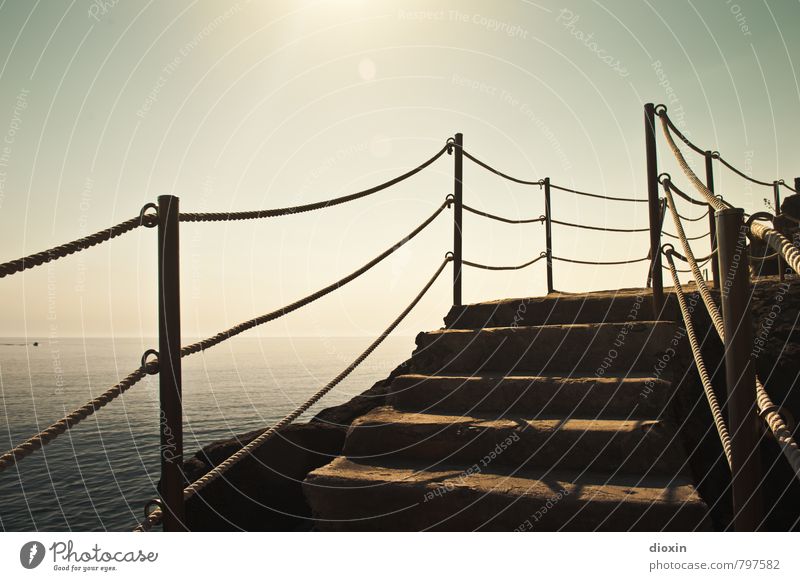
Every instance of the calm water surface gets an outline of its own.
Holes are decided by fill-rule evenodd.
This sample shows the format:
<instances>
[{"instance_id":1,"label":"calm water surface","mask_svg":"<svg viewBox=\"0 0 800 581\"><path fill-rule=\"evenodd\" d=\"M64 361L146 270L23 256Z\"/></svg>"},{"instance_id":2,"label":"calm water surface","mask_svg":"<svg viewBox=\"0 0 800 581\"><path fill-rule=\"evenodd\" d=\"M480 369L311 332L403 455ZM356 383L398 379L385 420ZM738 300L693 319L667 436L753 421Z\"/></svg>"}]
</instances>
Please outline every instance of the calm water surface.
<instances>
[{"instance_id":1,"label":"calm water surface","mask_svg":"<svg viewBox=\"0 0 800 581\"><path fill-rule=\"evenodd\" d=\"M158 376L151 376L16 466L0 472L0 529L9 531L58 530L130 530L141 518L144 501L155 496L159 465L158 406ZM183 360L184 426L185 455L189 456L208 443L265 426L283 417L347 366L372 340L368 338L238 338ZM0 447L5 451L107 389L137 367L142 354L155 340L127 339L40 339L38 348L17 338L0 339ZM306 414L305 420L321 409L346 401L384 377L413 350L413 337L390 337L349 377Z\"/></svg>"}]
</instances>

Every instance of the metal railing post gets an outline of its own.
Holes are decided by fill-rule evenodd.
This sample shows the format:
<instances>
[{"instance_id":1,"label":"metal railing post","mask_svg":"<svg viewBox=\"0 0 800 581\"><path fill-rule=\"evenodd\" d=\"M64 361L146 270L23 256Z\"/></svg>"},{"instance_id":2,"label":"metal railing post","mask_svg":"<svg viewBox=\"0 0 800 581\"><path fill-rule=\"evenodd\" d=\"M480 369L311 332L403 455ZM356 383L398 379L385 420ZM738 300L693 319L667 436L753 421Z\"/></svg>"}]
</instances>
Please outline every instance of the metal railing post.
<instances>
[{"instance_id":1,"label":"metal railing post","mask_svg":"<svg viewBox=\"0 0 800 581\"><path fill-rule=\"evenodd\" d=\"M725 337L725 365L728 396L727 405L729 428L731 435L731 455L732 489L734 514L733 523L736 531L754 531L758 529L763 517L759 485L761 478L758 417L756 403L755 370L751 356L753 337L750 308L749 266L746 245L747 241L743 210L739 208L717 210L716 215L718 239L718 256L721 279L720 291Z\"/></svg>"},{"instance_id":2,"label":"metal railing post","mask_svg":"<svg viewBox=\"0 0 800 581\"><path fill-rule=\"evenodd\" d=\"M543 181L545 202L545 220L546 254L547 291L549 295L554 292L553 275L552 231L551 198L550 178L546 177Z\"/></svg>"},{"instance_id":3,"label":"metal railing post","mask_svg":"<svg viewBox=\"0 0 800 581\"><path fill-rule=\"evenodd\" d=\"M660 223L659 190L656 143L655 134L655 109L653 103L647 103L644 108L646 157L647 167L648 202L650 233L650 263L651 267L650 278L652 282L653 304L656 318L659 318L664 303L662 263L660 251Z\"/></svg>"},{"instance_id":4,"label":"metal railing post","mask_svg":"<svg viewBox=\"0 0 800 581\"><path fill-rule=\"evenodd\" d=\"M717 250L717 236L715 212L714 208L708 204L708 217L710 236L710 249L712 253ZM705 151L705 160L706 186L714 194L713 158L711 151ZM719 267L718 260L711 259L712 281L715 288L719 288L720 281L719 274Z\"/></svg>"},{"instance_id":5,"label":"metal railing post","mask_svg":"<svg viewBox=\"0 0 800 581\"><path fill-rule=\"evenodd\" d=\"M158 197L158 261L159 355L161 470L160 492L163 505L163 521L164 531L185 531L183 454L181 375L180 287L179 282L179 198L171 195L163 195Z\"/></svg>"},{"instance_id":6,"label":"metal railing post","mask_svg":"<svg viewBox=\"0 0 800 581\"><path fill-rule=\"evenodd\" d=\"M773 184L774 211L775 217L779 216L781 212L780 205L781 205L780 194L780 185L778 181L774 181ZM777 261L777 267L780 281L783 282L785 277L785 269L784 262L779 252L776 259Z\"/></svg>"},{"instance_id":7,"label":"metal railing post","mask_svg":"<svg viewBox=\"0 0 800 581\"><path fill-rule=\"evenodd\" d=\"M462 306L462 215L463 193L463 135L460 133L456 133L454 143L454 232L453 255L453 306Z\"/></svg>"}]
</instances>

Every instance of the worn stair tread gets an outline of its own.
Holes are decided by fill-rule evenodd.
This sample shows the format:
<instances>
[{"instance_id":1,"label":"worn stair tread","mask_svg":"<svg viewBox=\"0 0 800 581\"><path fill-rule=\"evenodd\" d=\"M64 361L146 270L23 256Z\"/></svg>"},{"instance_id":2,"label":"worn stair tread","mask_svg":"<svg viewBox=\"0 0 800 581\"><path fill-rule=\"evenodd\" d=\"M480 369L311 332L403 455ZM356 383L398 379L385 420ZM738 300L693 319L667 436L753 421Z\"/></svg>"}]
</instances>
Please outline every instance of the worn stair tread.
<instances>
[{"instance_id":1,"label":"worn stair tread","mask_svg":"<svg viewBox=\"0 0 800 581\"><path fill-rule=\"evenodd\" d=\"M675 335L676 324L664 321L627 323L597 323L484 328L475 330L459 329L442 329L418 334L416 341L416 347L406 372L414 373L447 374L463 372L509 372L520 369L542 374L558 369L592 369L605 373L635 370L642 371L653 369L656 361L668 348Z\"/></svg>"},{"instance_id":2,"label":"worn stair tread","mask_svg":"<svg viewBox=\"0 0 800 581\"><path fill-rule=\"evenodd\" d=\"M625 417L657 417L661 415L672 391L669 382L644 372L616 373L600 376L591 376L589 372L553 372L543 375L517 371L513 374L443 375L405 374L394 377L389 387L388 402L398 409L425 411L444 411L457 410L466 413L483 413L495 411L514 413L568 414L574 417L592 417L613 415Z\"/></svg>"},{"instance_id":3,"label":"worn stair tread","mask_svg":"<svg viewBox=\"0 0 800 581\"><path fill-rule=\"evenodd\" d=\"M305 492L317 517L318 526L323 529L380 530L528 530L707 530L709 526L705 505L690 482L683 478L648 477L573 471L521 471L505 474L481 470L479 466L445 466L432 470L392 462L366 463L341 457L311 472L304 483Z\"/></svg>"},{"instance_id":4,"label":"worn stair tread","mask_svg":"<svg viewBox=\"0 0 800 581\"><path fill-rule=\"evenodd\" d=\"M555 292L542 297L522 297L454 306L445 317L445 326L449 328L472 328L519 325L607 322L633 320L643 320L653 317L652 292L646 289L628 289L619 291L605 291L577 294ZM659 318L661 320L674 320L675 309L672 301L668 301Z\"/></svg>"},{"instance_id":5,"label":"worn stair tread","mask_svg":"<svg viewBox=\"0 0 800 581\"><path fill-rule=\"evenodd\" d=\"M401 411L389 406L377 407L354 421L348 433L343 453L351 458L411 458L426 461L432 466L438 463L461 462L473 463L488 457L492 463L517 467L550 466L570 469L582 466L600 470L646 473L676 474L686 470L686 459L672 426L662 420L621 419L539 418L510 417L485 418L462 415L450 415Z\"/></svg>"}]
</instances>

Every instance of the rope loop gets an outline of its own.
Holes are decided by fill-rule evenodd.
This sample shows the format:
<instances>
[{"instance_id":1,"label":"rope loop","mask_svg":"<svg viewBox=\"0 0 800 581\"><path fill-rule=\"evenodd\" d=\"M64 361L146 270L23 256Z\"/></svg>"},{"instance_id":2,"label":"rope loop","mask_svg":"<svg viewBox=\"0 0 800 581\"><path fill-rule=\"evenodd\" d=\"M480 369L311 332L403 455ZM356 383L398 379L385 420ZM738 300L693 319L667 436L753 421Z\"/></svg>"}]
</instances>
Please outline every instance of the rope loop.
<instances>
[{"instance_id":1,"label":"rope loop","mask_svg":"<svg viewBox=\"0 0 800 581\"><path fill-rule=\"evenodd\" d=\"M666 256L669 256L675 253L675 249L673 244L669 243L666 243L662 245L661 249L662 253Z\"/></svg>"},{"instance_id":2,"label":"rope loop","mask_svg":"<svg viewBox=\"0 0 800 581\"><path fill-rule=\"evenodd\" d=\"M154 349L149 349L142 354L141 363L141 368L146 374L151 375L158 373L158 368L157 364L159 355L158 351ZM147 359L149 355L154 355L157 359L148 363Z\"/></svg>"},{"instance_id":3,"label":"rope loop","mask_svg":"<svg viewBox=\"0 0 800 581\"><path fill-rule=\"evenodd\" d=\"M144 205L140 211L139 216L140 221L142 225L148 228L152 228L158 225L158 206L154 203L151 202ZM155 212L155 214L148 214L144 213L149 209L153 209Z\"/></svg>"},{"instance_id":4,"label":"rope loop","mask_svg":"<svg viewBox=\"0 0 800 581\"><path fill-rule=\"evenodd\" d=\"M144 518L147 519L153 511L149 510L154 506L163 512L164 510L163 501L159 498L153 498L145 502L144 507Z\"/></svg>"},{"instance_id":5,"label":"rope loop","mask_svg":"<svg viewBox=\"0 0 800 581\"><path fill-rule=\"evenodd\" d=\"M667 106L663 104L659 104L655 106L654 111L656 115L660 117L666 114L667 112Z\"/></svg>"},{"instance_id":6,"label":"rope loop","mask_svg":"<svg viewBox=\"0 0 800 581\"><path fill-rule=\"evenodd\" d=\"M445 203L448 210L455 201L455 198L453 194L448 194L445 199Z\"/></svg>"},{"instance_id":7,"label":"rope loop","mask_svg":"<svg viewBox=\"0 0 800 581\"><path fill-rule=\"evenodd\" d=\"M658 175L657 179L658 183L664 185L665 182L669 182L671 185L671 176L668 172L663 172Z\"/></svg>"},{"instance_id":8,"label":"rope loop","mask_svg":"<svg viewBox=\"0 0 800 581\"><path fill-rule=\"evenodd\" d=\"M712 159L720 159L721 155L719 151L718 151L715 150L710 152L710 157L711 155Z\"/></svg>"},{"instance_id":9,"label":"rope loop","mask_svg":"<svg viewBox=\"0 0 800 581\"><path fill-rule=\"evenodd\" d=\"M753 221L764 221L772 223L774 222L775 218L771 213L764 211L760 211L754 213L748 217L745 223L747 235L752 241L753 235L751 229Z\"/></svg>"},{"instance_id":10,"label":"rope loop","mask_svg":"<svg viewBox=\"0 0 800 581\"><path fill-rule=\"evenodd\" d=\"M448 155L452 155L455 144L455 140L453 137L449 137L446 141L446 151Z\"/></svg>"},{"instance_id":11,"label":"rope loop","mask_svg":"<svg viewBox=\"0 0 800 581\"><path fill-rule=\"evenodd\" d=\"M445 253L445 258L443 259L447 262L453 261L454 259L454 253L451 251L449 251Z\"/></svg>"}]
</instances>

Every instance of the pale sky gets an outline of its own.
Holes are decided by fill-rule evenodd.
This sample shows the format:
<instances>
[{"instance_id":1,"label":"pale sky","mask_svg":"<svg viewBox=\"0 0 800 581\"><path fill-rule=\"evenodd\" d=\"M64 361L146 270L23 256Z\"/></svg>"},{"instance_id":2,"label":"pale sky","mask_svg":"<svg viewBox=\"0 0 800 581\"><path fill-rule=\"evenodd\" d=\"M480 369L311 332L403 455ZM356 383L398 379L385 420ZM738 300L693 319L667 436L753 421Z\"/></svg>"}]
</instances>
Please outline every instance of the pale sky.
<instances>
[{"instance_id":1,"label":"pale sky","mask_svg":"<svg viewBox=\"0 0 800 581\"><path fill-rule=\"evenodd\" d=\"M302 204L349 193L392 178L430 157L454 133L463 131L466 149L507 173L612 195L645 197L642 104L666 102L679 126L696 141L761 179L799 176L798 73L800 2L651 0L455 2L322 1L184 2L4 0L0 8L0 262L45 249L130 218L163 192L179 195L183 211L251 210ZM300 298L360 266L412 230L452 191L453 157L444 157L421 175L363 200L309 214L256 221L181 225L183 336L207 335ZM156 231L143 228L107 244L0 281L3 336L152 336L156 329ZM251 332L250 336L373 334L386 326L426 281L452 243L452 214L448 212L397 254L360 279L306 309ZM539 254L545 246L542 226L498 224L465 214L464 258L491 264L519 264ZM536 217L544 212L540 188L512 185L465 161L465 203L507 217ZM592 234L555 226L554 254L584 260L637 258L646 254L647 234ZM464 271L465 302L545 293L544 264L517 272ZM608 203L554 192L553 217L595 225L646 227L646 206ZM555 286L564 291L643 286L647 264L602 268L555 263ZM449 269L399 331L409 334L440 326L451 300ZM718 193L749 210L760 209L770 193L717 170ZM671 160L659 134L659 162L685 190L690 186ZM699 172L703 161L689 154Z\"/></svg>"}]
</instances>

